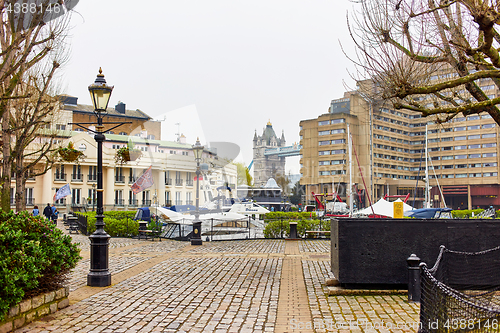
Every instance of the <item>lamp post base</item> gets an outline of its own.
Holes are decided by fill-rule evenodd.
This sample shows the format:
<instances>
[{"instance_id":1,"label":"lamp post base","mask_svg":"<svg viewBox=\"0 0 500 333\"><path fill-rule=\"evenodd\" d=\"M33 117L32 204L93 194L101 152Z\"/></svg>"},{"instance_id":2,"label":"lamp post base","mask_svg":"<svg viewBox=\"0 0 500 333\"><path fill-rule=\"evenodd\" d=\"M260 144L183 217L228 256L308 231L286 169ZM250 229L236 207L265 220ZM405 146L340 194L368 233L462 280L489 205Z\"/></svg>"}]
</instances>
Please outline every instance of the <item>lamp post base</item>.
<instances>
[{"instance_id":1,"label":"lamp post base","mask_svg":"<svg viewBox=\"0 0 500 333\"><path fill-rule=\"evenodd\" d=\"M103 287L111 285L111 274L108 269L109 255L109 240L110 236L100 227L93 234L89 236L90 240L90 257L91 261L90 266L90 271L87 276L87 285L93 287Z\"/></svg>"},{"instance_id":2,"label":"lamp post base","mask_svg":"<svg viewBox=\"0 0 500 333\"><path fill-rule=\"evenodd\" d=\"M202 245L202 240L197 238L195 239L191 239L191 245Z\"/></svg>"},{"instance_id":3,"label":"lamp post base","mask_svg":"<svg viewBox=\"0 0 500 333\"><path fill-rule=\"evenodd\" d=\"M201 232L201 221L197 220L197 217L196 217L194 222L193 223L193 238L191 238L191 245L202 245Z\"/></svg>"},{"instance_id":4,"label":"lamp post base","mask_svg":"<svg viewBox=\"0 0 500 333\"><path fill-rule=\"evenodd\" d=\"M106 287L111 285L111 273L107 272L90 272L87 276L87 284L88 286L97 287Z\"/></svg>"}]
</instances>

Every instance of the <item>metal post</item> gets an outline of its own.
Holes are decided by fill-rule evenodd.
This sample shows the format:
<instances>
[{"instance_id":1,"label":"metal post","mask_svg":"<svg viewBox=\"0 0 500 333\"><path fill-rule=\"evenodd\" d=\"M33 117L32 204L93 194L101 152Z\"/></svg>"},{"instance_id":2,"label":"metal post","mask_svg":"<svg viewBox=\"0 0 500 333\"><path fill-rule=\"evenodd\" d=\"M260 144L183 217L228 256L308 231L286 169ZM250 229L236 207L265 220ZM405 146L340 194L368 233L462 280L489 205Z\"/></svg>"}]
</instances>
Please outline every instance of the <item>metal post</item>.
<instances>
[{"instance_id":1,"label":"metal post","mask_svg":"<svg viewBox=\"0 0 500 333\"><path fill-rule=\"evenodd\" d=\"M420 268L419 266L420 262L420 258L415 255L416 254L411 254L409 258L407 258L409 280L408 281L408 301L420 302L421 290Z\"/></svg>"},{"instance_id":2,"label":"metal post","mask_svg":"<svg viewBox=\"0 0 500 333\"><path fill-rule=\"evenodd\" d=\"M90 271L87 277L87 282L88 286L102 287L111 285L111 275L108 268L109 252L108 254L109 240L110 236L104 231L103 198L102 156L102 147L105 137L103 133L102 117L98 116L98 121L97 130L94 138L97 143L98 152L97 161L97 203L96 226L96 230L90 237Z\"/></svg>"},{"instance_id":3,"label":"metal post","mask_svg":"<svg viewBox=\"0 0 500 333\"><path fill-rule=\"evenodd\" d=\"M251 235L250 226L251 217L249 214L248 219L248 239L252 238L251 237Z\"/></svg>"},{"instance_id":4,"label":"metal post","mask_svg":"<svg viewBox=\"0 0 500 333\"><path fill-rule=\"evenodd\" d=\"M191 239L191 245L202 245L201 232L201 222L199 219L199 186L200 168L200 164L198 159L197 163L196 176L197 177L196 184L196 205L195 218L193 222L193 235Z\"/></svg>"}]
</instances>

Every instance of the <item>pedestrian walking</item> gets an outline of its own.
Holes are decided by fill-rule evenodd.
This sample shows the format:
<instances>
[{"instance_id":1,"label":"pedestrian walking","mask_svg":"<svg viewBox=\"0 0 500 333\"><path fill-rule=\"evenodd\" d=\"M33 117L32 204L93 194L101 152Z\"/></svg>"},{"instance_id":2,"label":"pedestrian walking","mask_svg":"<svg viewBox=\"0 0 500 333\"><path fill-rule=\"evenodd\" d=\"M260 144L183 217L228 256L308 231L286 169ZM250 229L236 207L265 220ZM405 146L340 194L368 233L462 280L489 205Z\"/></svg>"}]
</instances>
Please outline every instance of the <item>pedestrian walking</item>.
<instances>
[{"instance_id":1,"label":"pedestrian walking","mask_svg":"<svg viewBox=\"0 0 500 333\"><path fill-rule=\"evenodd\" d=\"M55 210L53 212L51 217L54 224L57 226L57 221L59 212L58 211L54 206L54 208Z\"/></svg>"},{"instance_id":2,"label":"pedestrian walking","mask_svg":"<svg viewBox=\"0 0 500 333\"><path fill-rule=\"evenodd\" d=\"M34 217L35 216L38 216L40 213L38 208L39 207L35 205L32 213Z\"/></svg>"},{"instance_id":3,"label":"pedestrian walking","mask_svg":"<svg viewBox=\"0 0 500 333\"><path fill-rule=\"evenodd\" d=\"M43 211L43 215L49 220L51 220L52 212L52 208L50 207L50 203L47 203L47 205L44 209Z\"/></svg>"}]
</instances>

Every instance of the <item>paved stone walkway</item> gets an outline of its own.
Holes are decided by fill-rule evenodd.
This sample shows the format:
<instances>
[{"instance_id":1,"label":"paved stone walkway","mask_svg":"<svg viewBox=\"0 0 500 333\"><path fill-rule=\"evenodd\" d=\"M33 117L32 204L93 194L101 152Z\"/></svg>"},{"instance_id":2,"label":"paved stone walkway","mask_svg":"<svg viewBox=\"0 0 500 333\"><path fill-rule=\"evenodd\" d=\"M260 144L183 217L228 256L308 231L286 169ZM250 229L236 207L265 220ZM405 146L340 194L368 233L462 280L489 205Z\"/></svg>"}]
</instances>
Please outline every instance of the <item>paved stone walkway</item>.
<instances>
[{"instance_id":1,"label":"paved stone walkway","mask_svg":"<svg viewBox=\"0 0 500 333\"><path fill-rule=\"evenodd\" d=\"M419 310L418 305L406 302L406 295L362 296L328 296L324 282L330 276L329 240L250 240L215 242L204 242L202 246L195 247L188 243L166 240L152 242L117 238L111 239L109 268L112 274L112 287L100 288L86 286L86 276L89 269L88 238L81 235L72 235L74 241L79 242L84 258L72 272L69 282L71 291L69 307L16 331L19 332L414 332Z\"/></svg>"}]
</instances>

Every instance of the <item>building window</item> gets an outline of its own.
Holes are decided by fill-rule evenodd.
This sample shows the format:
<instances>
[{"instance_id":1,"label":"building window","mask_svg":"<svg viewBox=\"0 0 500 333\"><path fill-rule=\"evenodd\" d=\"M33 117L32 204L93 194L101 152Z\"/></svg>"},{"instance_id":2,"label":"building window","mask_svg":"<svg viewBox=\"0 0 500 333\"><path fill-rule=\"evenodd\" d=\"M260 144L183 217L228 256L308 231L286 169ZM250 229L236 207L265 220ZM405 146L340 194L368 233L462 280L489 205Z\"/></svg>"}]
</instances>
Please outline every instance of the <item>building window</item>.
<instances>
[{"instance_id":1,"label":"building window","mask_svg":"<svg viewBox=\"0 0 500 333\"><path fill-rule=\"evenodd\" d=\"M321 176L323 176L330 175L330 171L320 171L319 174Z\"/></svg>"},{"instance_id":2,"label":"building window","mask_svg":"<svg viewBox=\"0 0 500 333\"><path fill-rule=\"evenodd\" d=\"M320 141L318 142L319 146L328 145L330 144L330 141L328 140L326 141Z\"/></svg>"},{"instance_id":3,"label":"building window","mask_svg":"<svg viewBox=\"0 0 500 333\"><path fill-rule=\"evenodd\" d=\"M485 163L484 162L483 167L495 167L497 166L497 162L491 162L489 163Z\"/></svg>"},{"instance_id":4,"label":"building window","mask_svg":"<svg viewBox=\"0 0 500 333\"><path fill-rule=\"evenodd\" d=\"M458 136L454 138L456 142L457 141L466 140L466 136ZM442 140L443 142L445 138L443 138Z\"/></svg>"},{"instance_id":5,"label":"building window","mask_svg":"<svg viewBox=\"0 0 500 333\"><path fill-rule=\"evenodd\" d=\"M466 145L462 145L460 146L456 146L454 147L456 151L457 150L462 150L467 148L467 146Z\"/></svg>"},{"instance_id":6,"label":"building window","mask_svg":"<svg viewBox=\"0 0 500 333\"><path fill-rule=\"evenodd\" d=\"M470 172L469 177L482 177L482 174L480 173L471 173Z\"/></svg>"},{"instance_id":7,"label":"building window","mask_svg":"<svg viewBox=\"0 0 500 333\"><path fill-rule=\"evenodd\" d=\"M480 145L478 144L474 144L476 145L469 145L468 148L471 149L479 149L480 147Z\"/></svg>"},{"instance_id":8,"label":"building window","mask_svg":"<svg viewBox=\"0 0 500 333\"><path fill-rule=\"evenodd\" d=\"M318 126L320 126L329 125L330 123L330 121L328 120L324 120L326 121L320 121L318 122Z\"/></svg>"},{"instance_id":9,"label":"building window","mask_svg":"<svg viewBox=\"0 0 500 333\"><path fill-rule=\"evenodd\" d=\"M483 157L495 157L498 155L495 153L483 153Z\"/></svg>"},{"instance_id":10,"label":"building window","mask_svg":"<svg viewBox=\"0 0 500 333\"><path fill-rule=\"evenodd\" d=\"M129 135L125 132L119 132L119 135Z\"/></svg>"},{"instance_id":11,"label":"building window","mask_svg":"<svg viewBox=\"0 0 500 333\"><path fill-rule=\"evenodd\" d=\"M479 158L482 156L479 154L469 154L469 158Z\"/></svg>"},{"instance_id":12,"label":"building window","mask_svg":"<svg viewBox=\"0 0 500 333\"><path fill-rule=\"evenodd\" d=\"M319 136L328 135L330 134L330 131L328 130L326 131L322 131L318 132L318 134Z\"/></svg>"},{"instance_id":13,"label":"building window","mask_svg":"<svg viewBox=\"0 0 500 333\"><path fill-rule=\"evenodd\" d=\"M494 133L490 133L486 134L484 134L483 133L482 138L492 138L496 137L496 134Z\"/></svg>"},{"instance_id":14,"label":"building window","mask_svg":"<svg viewBox=\"0 0 500 333\"><path fill-rule=\"evenodd\" d=\"M319 151L319 156L326 155L330 155L330 151Z\"/></svg>"},{"instance_id":15,"label":"building window","mask_svg":"<svg viewBox=\"0 0 500 333\"><path fill-rule=\"evenodd\" d=\"M175 192L175 203L176 205L180 205L182 204L181 193L182 192Z\"/></svg>"},{"instance_id":16,"label":"building window","mask_svg":"<svg viewBox=\"0 0 500 333\"><path fill-rule=\"evenodd\" d=\"M465 174L457 174L456 173L455 178L466 178L467 176L467 174L463 173Z\"/></svg>"},{"instance_id":17,"label":"building window","mask_svg":"<svg viewBox=\"0 0 500 333\"><path fill-rule=\"evenodd\" d=\"M338 139L336 140L332 140L331 143L334 144L343 144L345 143L345 139Z\"/></svg>"},{"instance_id":18,"label":"building window","mask_svg":"<svg viewBox=\"0 0 500 333\"><path fill-rule=\"evenodd\" d=\"M454 131L458 132L456 131L462 131L466 130L466 127L464 126L462 127L456 127L455 126Z\"/></svg>"},{"instance_id":19,"label":"building window","mask_svg":"<svg viewBox=\"0 0 500 333\"><path fill-rule=\"evenodd\" d=\"M483 177L495 177L497 176L497 172L490 172L486 173L483 173Z\"/></svg>"},{"instance_id":20,"label":"building window","mask_svg":"<svg viewBox=\"0 0 500 333\"><path fill-rule=\"evenodd\" d=\"M467 129L470 130L476 130L480 129L480 125L475 125L473 126L468 126Z\"/></svg>"},{"instance_id":21,"label":"building window","mask_svg":"<svg viewBox=\"0 0 500 333\"><path fill-rule=\"evenodd\" d=\"M337 154L345 154L345 149L340 149L338 150L332 150L331 153L332 155Z\"/></svg>"},{"instance_id":22,"label":"building window","mask_svg":"<svg viewBox=\"0 0 500 333\"><path fill-rule=\"evenodd\" d=\"M320 161L319 160L318 165L322 166L325 165L330 165L330 161Z\"/></svg>"},{"instance_id":23,"label":"building window","mask_svg":"<svg viewBox=\"0 0 500 333\"><path fill-rule=\"evenodd\" d=\"M345 119L343 118L339 118L341 119L333 119L331 122L332 124L345 123Z\"/></svg>"},{"instance_id":24,"label":"building window","mask_svg":"<svg viewBox=\"0 0 500 333\"><path fill-rule=\"evenodd\" d=\"M66 130L66 125L60 124L56 124L56 130Z\"/></svg>"},{"instance_id":25,"label":"building window","mask_svg":"<svg viewBox=\"0 0 500 333\"><path fill-rule=\"evenodd\" d=\"M453 137L445 137L441 138L441 140L442 142L451 141L453 140ZM463 140L465 140L465 136L464 135Z\"/></svg>"},{"instance_id":26,"label":"building window","mask_svg":"<svg viewBox=\"0 0 500 333\"><path fill-rule=\"evenodd\" d=\"M444 156L443 155L442 160L451 160L455 157L453 156Z\"/></svg>"},{"instance_id":27,"label":"building window","mask_svg":"<svg viewBox=\"0 0 500 333\"><path fill-rule=\"evenodd\" d=\"M72 204L77 205L79 205L81 202L80 197L81 199L81 189L77 188L73 188L72 191Z\"/></svg>"},{"instance_id":28,"label":"building window","mask_svg":"<svg viewBox=\"0 0 500 333\"><path fill-rule=\"evenodd\" d=\"M469 135L468 138L470 140L476 139L480 139L480 135L479 134L477 135Z\"/></svg>"},{"instance_id":29,"label":"building window","mask_svg":"<svg viewBox=\"0 0 500 333\"><path fill-rule=\"evenodd\" d=\"M483 129L492 128L493 128L497 125L493 123L490 124L483 124L482 127Z\"/></svg>"},{"instance_id":30,"label":"building window","mask_svg":"<svg viewBox=\"0 0 500 333\"><path fill-rule=\"evenodd\" d=\"M487 144L483 144L482 147L485 148L489 148L496 147L496 143L485 143Z\"/></svg>"},{"instance_id":31,"label":"building window","mask_svg":"<svg viewBox=\"0 0 500 333\"><path fill-rule=\"evenodd\" d=\"M345 164L346 161L344 160L332 160L331 163L332 165Z\"/></svg>"},{"instance_id":32,"label":"building window","mask_svg":"<svg viewBox=\"0 0 500 333\"><path fill-rule=\"evenodd\" d=\"M331 131L331 134L338 134L345 133L345 129L341 128L343 129L335 129Z\"/></svg>"}]
</instances>

